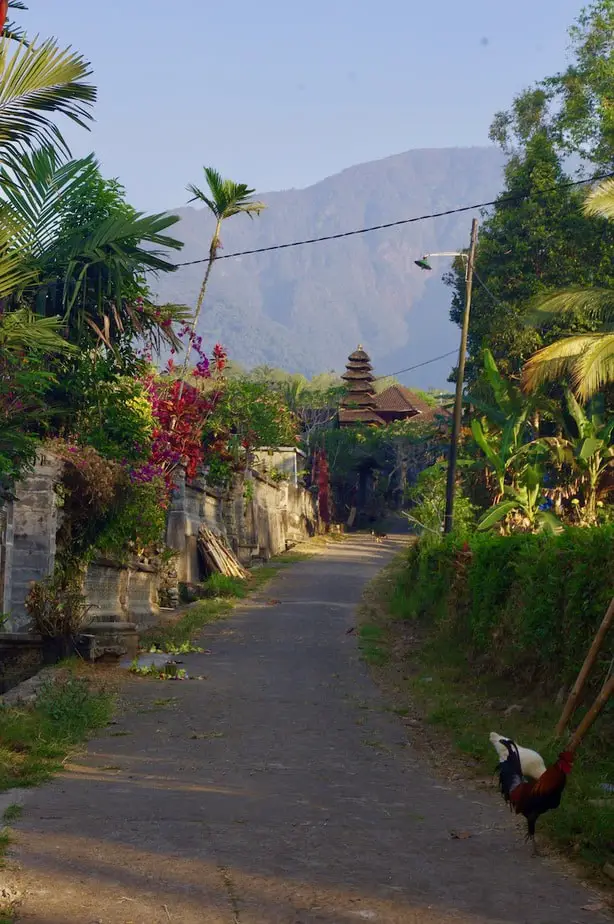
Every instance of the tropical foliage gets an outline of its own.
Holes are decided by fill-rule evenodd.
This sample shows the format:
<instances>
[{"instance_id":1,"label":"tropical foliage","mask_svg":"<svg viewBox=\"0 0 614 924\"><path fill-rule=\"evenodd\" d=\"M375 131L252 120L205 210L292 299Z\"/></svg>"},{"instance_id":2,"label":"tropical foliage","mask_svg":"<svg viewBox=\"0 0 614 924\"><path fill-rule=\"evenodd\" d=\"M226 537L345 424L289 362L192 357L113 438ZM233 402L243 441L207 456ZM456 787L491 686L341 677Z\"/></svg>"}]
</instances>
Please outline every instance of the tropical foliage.
<instances>
[{"instance_id":1,"label":"tropical foliage","mask_svg":"<svg viewBox=\"0 0 614 924\"><path fill-rule=\"evenodd\" d=\"M225 180L212 168L205 170L208 192L189 188L214 213L216 228L196 316L184 305L157 305L150 289L154 275L176 271L171 255L183 245L169 233L179 218L168 214L146 215L134 210L118 180L105 178L94 154L74 160L62 135L62 119L87 128L96 94L86 59L52 40L31 44L8 22L0 41L0 493L6 499L43 445L63 463L57 498L63 509L53 587L66 598L92 556L157 555L163 536L166 512L179 467L191 478L221 460L240 467L253 446L295 439L294 418L281 393L253 383L240 383L226 378L226 351L217 343L209 356L195 330L211 267L219 249L222 222L239 213L258 214L264 206L254 200L248 187ZM1 1L0 12L3 23L8 9L26 9L19 0ZM171 360L160 374L160 350L170 350ZM185 349L185 368L179 371L173 357Z\"/></svg>"},{"instance_id":2,"label":"tropical foliage","mask_svg":"<svg viewBox=\"0 0 614 924\"><path fill-rule=\"evenodd\" d=\"M592 286L584 288L578 287L554 292L538 301L531 319L538 323L555 318L566 312L580 312L599 329L589 334L579 334L559 340L540 350L526 362L523 372L523 380L527 391L532 392L544 385L564 379L569 380L577 396L582 400L592 397L614 380L614 335L608 330L614 320L614 287L600 288ZM583 211L587 216L605 219L593 223L600 233L606 236L614 225L607 226L605 222L614 220L614 180L606 180L595 187L587 196Z\"/></svg>"},{"instance_id":3,"label":"tropical foliage","mask_svg":"<svg viewBox=\"0 0 614 924\"><path fill-rule=\"evenodd\" d=\"M245 470L253 456L254 451L262 447L273 448L285 446L296 446L298 439L298 421L280 390L272 389L265 384L244 379L229 379L221 390L214 410L207 422L203 438L207 447L205 459L210 479L216 484L227 485L234 472Z\"/></svg>"},{"instance_id":4,"label":"tropical foliage","mask_svg":"<svg viewBox=\"0 0 614 924\"><path fill-rule=\"evenodd\" d=\"M471 314L468 377L473 384L480 375L482 349L489 348L504 373L519 375L525 362L540 348L559 341L564 335L591 333L599 328L599 321L583 302L568 303L563 310L534 318L532 308L535 299L546 297L554 288L596 286L607 289L614 286L614 227L588 217L583 210L584 190L567 185L572 180L564 171L551 140L543 132L531 138L524 149L511 156L505 171L505 187L492 211L481 225ZM452 273L445 277L453 292L451 319L460 326L462 320L465 287L464 266L457 265Z\"/></svg>"}]
</instances>

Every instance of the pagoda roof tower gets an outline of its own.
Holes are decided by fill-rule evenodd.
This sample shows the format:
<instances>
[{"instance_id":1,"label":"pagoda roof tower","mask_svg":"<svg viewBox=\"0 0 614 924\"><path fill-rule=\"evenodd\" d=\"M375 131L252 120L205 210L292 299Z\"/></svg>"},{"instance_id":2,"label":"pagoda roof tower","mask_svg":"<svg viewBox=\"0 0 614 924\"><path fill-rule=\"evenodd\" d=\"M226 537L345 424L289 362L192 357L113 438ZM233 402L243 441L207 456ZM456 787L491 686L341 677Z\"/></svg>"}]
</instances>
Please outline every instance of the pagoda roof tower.
<instances>
[{"instance_id":1,"label":"pagoda roof tower","mask_svg":"<svg viewBox=\"0 0 614 924\"><path fill-rule=\"evenodd\" d=\"M339 422L341 427L356 424L369 424L382 425L383 421L376 412L376 398L373 384L374 380L370 358L360 344L357 349L349 356L345 372L342 378L347 383L348 391L341 401L339 413Z\"/></svg>"}]
</instances>

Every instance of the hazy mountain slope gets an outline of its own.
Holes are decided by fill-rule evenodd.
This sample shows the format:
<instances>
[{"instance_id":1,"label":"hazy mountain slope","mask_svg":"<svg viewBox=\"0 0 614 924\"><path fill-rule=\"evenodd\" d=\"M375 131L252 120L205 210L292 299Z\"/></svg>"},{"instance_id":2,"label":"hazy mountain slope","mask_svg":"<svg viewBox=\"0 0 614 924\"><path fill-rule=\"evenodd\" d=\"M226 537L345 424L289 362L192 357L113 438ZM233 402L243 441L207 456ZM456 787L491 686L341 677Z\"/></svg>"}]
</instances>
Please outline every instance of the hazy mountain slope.
<instances>
[{"instance_id":1,"label":"hazy mountain slope","mask_svg":"<svg viewBox=\"0 0 614 924\"><path fill-rule=\"evenodd\" d=\"M325 369L342 368L349 353L360 341L372 355L378 372L387 373L454 348L459 336L448 320L449 294L438 278L450 265L444 260L435 260L432 276L416 268L413 261L427 251L454 250L467 246L472 213L463 213L334 241L220 261L214 269L200 327L206 342L221 340L236 360L246 365L265 363L311 374ZM501 189L503 158L495 148L415 150L378 161L354 166L309 188L261 194L269 209L253 222L237 216L225 224L223 244L226 253L321 236L489 200ZM185 242L182 261L205 256L211 229L210 217L199 208L178 208L182 220L175 234ZM194 305L204 267L193 265L158 281L159 295L165 299ZM442 362L408 376L417 385L444 384L452 362Z\"/></svg>"}]
</instances>

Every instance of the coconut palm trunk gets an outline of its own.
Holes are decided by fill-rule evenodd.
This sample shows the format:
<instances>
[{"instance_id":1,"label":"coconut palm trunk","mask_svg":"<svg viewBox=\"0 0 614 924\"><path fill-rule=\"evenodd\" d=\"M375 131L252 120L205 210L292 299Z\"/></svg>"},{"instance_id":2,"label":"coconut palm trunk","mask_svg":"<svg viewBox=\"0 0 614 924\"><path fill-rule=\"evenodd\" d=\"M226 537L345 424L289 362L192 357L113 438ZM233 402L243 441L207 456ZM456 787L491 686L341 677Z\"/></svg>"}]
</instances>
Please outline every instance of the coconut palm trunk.
<instances>
[{"instance_id":1,"label":"coconut palm trunk","mask_svg":"<svg viewBox=\"0 0 614 924\"><path fill-rule=\"evenodd\" d=\"M210 276L216 258L220 243L220 238L222 219L218 217L214 234L211 241L206 271L200 288L185 355L182 371L182 380L179 395L180 399L183 393L184 382L188 367L193 343L195 338L197 326L199 321Z\"/></svg>"}]
</instances>

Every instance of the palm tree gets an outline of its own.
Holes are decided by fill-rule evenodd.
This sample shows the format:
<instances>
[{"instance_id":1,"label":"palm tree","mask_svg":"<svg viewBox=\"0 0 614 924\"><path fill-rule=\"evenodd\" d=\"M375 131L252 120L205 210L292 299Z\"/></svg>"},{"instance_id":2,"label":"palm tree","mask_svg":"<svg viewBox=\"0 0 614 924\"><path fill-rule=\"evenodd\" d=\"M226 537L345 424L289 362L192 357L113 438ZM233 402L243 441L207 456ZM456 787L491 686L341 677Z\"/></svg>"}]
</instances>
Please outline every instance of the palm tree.
<instances>
[{"instance_id":1,"label":"palm tree","mask_svg":"<svg viewBox=\"0 0 614 924\"><path fill-rule=\"evenodd\" d=\"M199 200L205 204L215 219L216 223L209 249L209 256L205 273L198 297L185 358L183 370L184 376L189 363L191 348L194 338L212 268L221 245L221 228L224 221L238 214L245 214L252 219L254 214L259 215L266 207L265 203L252 199L255 189L251 189L245 184L238 184L228 179L223 179L219 172L210 167L205 167L204 171L208 189L208 194L193 184L188 185L188 191L193 194L191 202Z\"/></svg>"},{"instance_id":2,"label":"palm tree","mask_svg":"<svg viewBox=\"0 0 614 924\"><path fill-rule=\"evenodd\" d=\"M86 347L92 331L97 340L109 349L136 336L148 336L158 349L162 340L178 349L179 345L170 321L187 321L187 308L176 306L153 306L145 299L139 299L134 283L146 273L174 271L175 267L166 257L169 249L179 249L183 244L163 233L179 219L171 215L141 215L124 202L121 188L104 182L94 155L66 162L55 149L48 146L31 152L24 152L11 170L0 168L0 215L14 227L9 253L19 254L21 262L30 268L30 278L22 283L17 301L32 305L40 315L63 315L69 339Z\"/></svg>"},{"instance_id":3,"label":"palm tree","mask_svg":"<svg viewBox=\"0 0 614 924\"><path fill-rule=\"evenodd\" d=\"M557 382L562 378L569 379L574 392L580 401L587 401L607 384L614 381L614 334L605 329L601 332L577 335L560 340L540 350L529 359L523 370L523 387L531 393L543 385ZM533 323L545 323L557 312L574 310L583 312L588 319L598 322L605 327L614 323L614 290L595 288L575 289L571 288L548 295L540 301L531 317ZM585 215L614 220L614 178L600 182L589 194L584 205Z\"/></svg>"}]
</instances>

